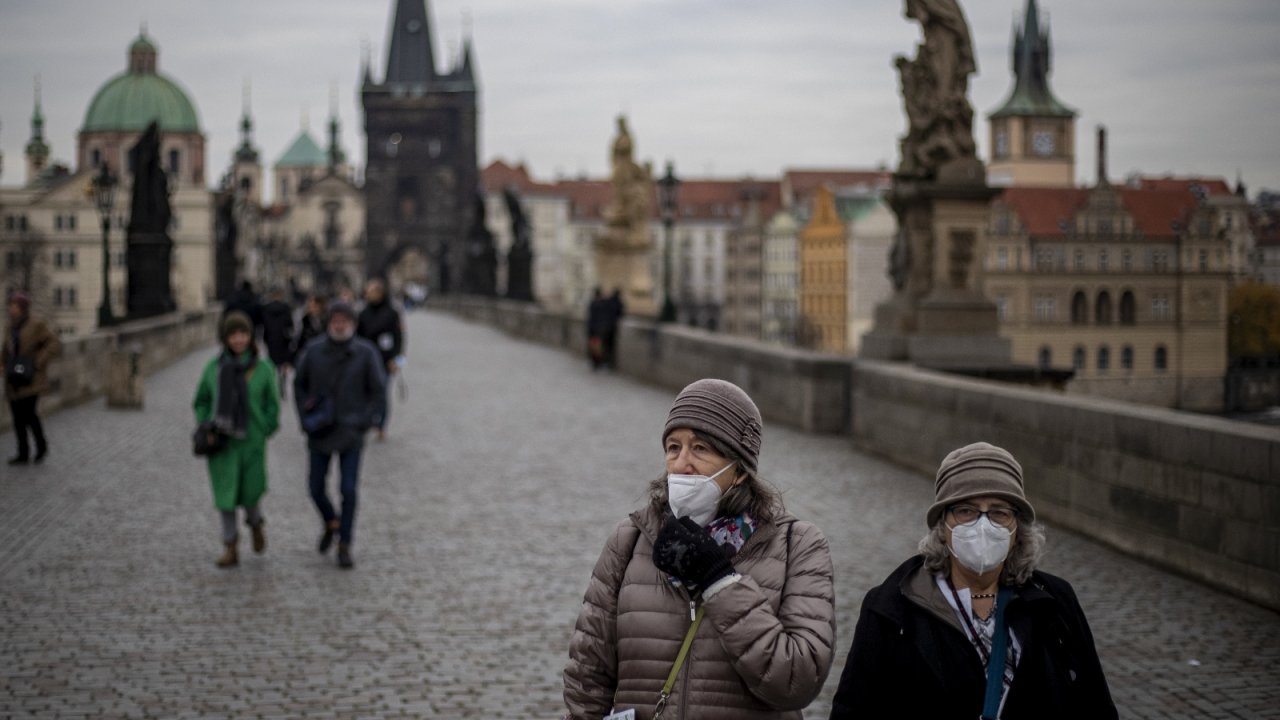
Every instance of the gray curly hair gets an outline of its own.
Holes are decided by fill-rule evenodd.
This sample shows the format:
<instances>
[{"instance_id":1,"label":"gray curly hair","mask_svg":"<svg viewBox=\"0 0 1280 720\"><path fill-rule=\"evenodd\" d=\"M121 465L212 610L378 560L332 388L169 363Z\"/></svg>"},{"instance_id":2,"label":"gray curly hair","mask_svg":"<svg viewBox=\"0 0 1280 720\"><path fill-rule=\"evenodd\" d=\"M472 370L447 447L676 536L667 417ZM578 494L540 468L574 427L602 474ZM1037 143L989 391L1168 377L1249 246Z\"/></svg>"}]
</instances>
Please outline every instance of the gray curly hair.
<instances>
[{"instance_id":1,"label":"gray curly hair","mask_svg":"<svg viewBox=\"0 0 1280 720\"><path fill-rule=\"evenodd\" d=\"M1020 518L1015 531L1015 540L1001 571L1000 584L1008 586L1024 585L1040 562L1043 552L1045 540L1044 530L1037 522ZM951 554L946 544L945 513L919 542L918 549L924 560L924 567L931 573L949 575Z\"/></svg>"}]
</instances>

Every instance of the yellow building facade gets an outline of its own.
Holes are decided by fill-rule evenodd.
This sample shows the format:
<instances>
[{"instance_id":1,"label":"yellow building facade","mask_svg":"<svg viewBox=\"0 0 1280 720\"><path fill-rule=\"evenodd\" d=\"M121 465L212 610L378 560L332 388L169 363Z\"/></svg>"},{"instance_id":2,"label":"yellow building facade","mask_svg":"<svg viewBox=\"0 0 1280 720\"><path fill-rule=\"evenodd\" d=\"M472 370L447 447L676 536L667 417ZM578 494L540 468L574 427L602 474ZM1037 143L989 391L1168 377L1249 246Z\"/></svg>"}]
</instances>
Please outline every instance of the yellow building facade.
<instances>
[{"instance_id":1,"label":"yellow building facade","mask_svg":"<svg viewBox=\"0 0 1280 720\"><path fill-rule=\"evenodd\" d=\"M800 317L799 339L802 346L825 352L844 353L848 346L848 287L847 226L838 213L833 192L828 187L820 187L815 195L811 217L799 234L800 274Z\"/></svg>"}]
</instances>

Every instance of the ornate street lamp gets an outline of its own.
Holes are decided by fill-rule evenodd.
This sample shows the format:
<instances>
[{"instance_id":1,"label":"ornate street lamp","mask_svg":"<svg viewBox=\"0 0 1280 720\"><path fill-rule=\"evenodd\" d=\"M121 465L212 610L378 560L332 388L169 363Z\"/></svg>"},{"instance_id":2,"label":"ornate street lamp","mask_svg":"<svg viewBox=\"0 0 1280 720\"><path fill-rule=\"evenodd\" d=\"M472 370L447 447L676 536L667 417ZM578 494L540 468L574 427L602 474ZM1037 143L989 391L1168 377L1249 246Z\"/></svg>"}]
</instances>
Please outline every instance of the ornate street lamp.
<instances>
[{"instance_id":1,"label":"ornate street lamp","mask_svg":"<svg viewBox=\"0 0 1280 720\"><path fill-rule=\"evenodd\" d=\"M672 297L672 246L674 242L673 229L676 215L679 186L681 182L674 174L672 161L667 161L664 176L657 181L658 196L664 230L665 240L663 258L663 290L664 296L659 318L659 322L673 322L676 318L676 312Z\"/></svg>"},{"instance_id":2,"label":"ornate street lamp","mask_svg":"<svg viewBox=\"0 0 1280 720\"><path fill-rule=\"evenodd\" d=\"M109 231L116 187L118 183L117 178L110 172L108 164L104 162L100 166L99 173L92 179L92 188L95 202L101 218L102 226L102 297L98 312L98 324L100 328L112 325L114 321L110 298L109 275L110 258L109 245Z\"/></svg>"}]
</instances>

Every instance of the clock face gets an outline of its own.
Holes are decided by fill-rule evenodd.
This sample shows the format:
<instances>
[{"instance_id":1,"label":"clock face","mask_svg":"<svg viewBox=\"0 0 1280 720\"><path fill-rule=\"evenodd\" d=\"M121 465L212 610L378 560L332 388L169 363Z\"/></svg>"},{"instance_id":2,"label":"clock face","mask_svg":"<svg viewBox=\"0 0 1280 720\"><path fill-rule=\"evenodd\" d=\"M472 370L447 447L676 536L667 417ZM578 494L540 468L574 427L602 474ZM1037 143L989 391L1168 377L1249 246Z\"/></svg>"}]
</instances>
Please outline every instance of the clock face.
<instances>
[{"instance_id":1,"label":"clock face","mask_svg":"<svg viewBox=\"0 0 1280 720\"><path fill-rule=\"evenodd\" d=\"M1056 145L1054 134L1050 131L1038 130L1033 133L1032 140L1032 149L1035 154L1039 156L1049 156L1054 154Z\"/></svg>"}]
</instances>

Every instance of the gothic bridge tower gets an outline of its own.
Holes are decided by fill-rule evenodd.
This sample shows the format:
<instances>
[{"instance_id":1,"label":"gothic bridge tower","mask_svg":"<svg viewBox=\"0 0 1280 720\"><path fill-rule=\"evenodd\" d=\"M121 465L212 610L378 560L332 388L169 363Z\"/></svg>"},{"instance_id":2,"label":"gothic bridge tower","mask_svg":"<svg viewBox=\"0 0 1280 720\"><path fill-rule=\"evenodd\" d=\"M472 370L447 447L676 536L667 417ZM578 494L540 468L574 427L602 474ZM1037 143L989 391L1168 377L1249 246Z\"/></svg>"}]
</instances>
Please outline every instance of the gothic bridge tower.
<instances>
[{"instance_id":1,"label":"gothic bridge tower","mask_svg":"<svg viewBox=\"0 0 1280 720\"><path fill-rule=\"evenodd\" d=\"M366 57L361 91L367 146L367 159L364 190L366 201L366 272L384 277L405 255L415 252L427 260L427 282L433 292L458 291L465 263L465 240L469 231L479 183L478 160L478 88L473 67L470 37L464 38L462 53L448 72L436 71L427 0L396 0L383 81L373 81Z\"/></svg>"}]
</instances>

